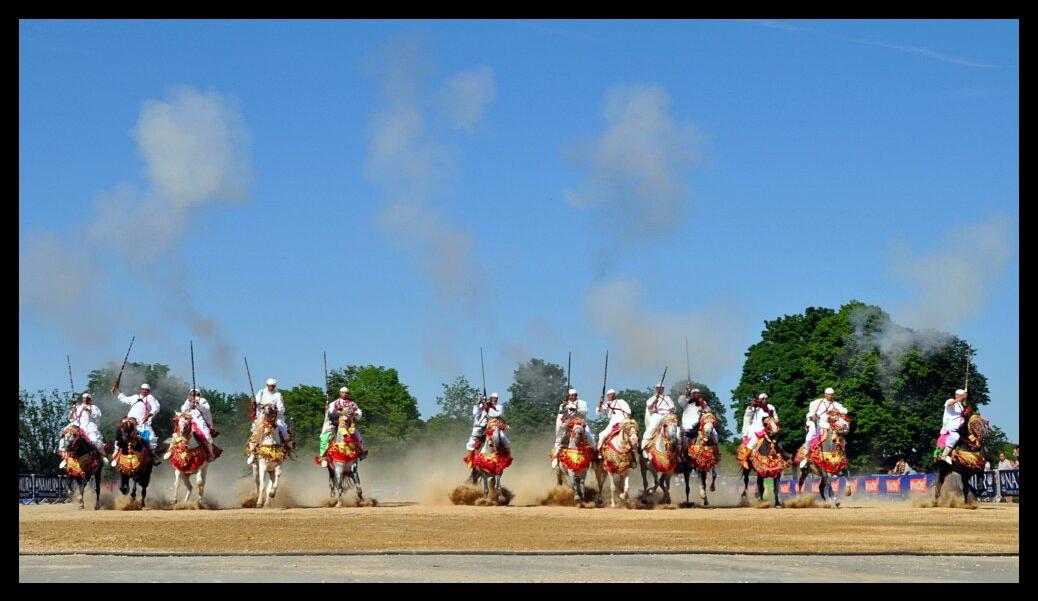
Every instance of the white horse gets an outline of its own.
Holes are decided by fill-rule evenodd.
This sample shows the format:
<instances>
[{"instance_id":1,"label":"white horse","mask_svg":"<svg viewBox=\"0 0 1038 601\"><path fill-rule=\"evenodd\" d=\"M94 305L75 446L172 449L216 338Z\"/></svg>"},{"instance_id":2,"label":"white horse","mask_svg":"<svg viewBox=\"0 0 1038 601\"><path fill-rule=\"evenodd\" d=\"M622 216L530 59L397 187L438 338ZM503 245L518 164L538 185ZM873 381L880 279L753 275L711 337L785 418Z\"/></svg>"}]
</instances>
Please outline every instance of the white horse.
<instances>
[{"instance_id":1,"label":"white horse","mask_svg":"<svg viewBox=\"0 0 1038 601\"><path fill-rule=\"evenodd\" d=\"M328 463L329 483L331 498L337 498L336 507L343 507L342 496L348 488L354 487L358 503L364 502L358 469L359 465L360 446L353 434L353 412L348 413L343 412L339 414L336 427L326 452Z\"/></svg>"},{"instance_id":2,"label":"white horse","mask_svg":"<svg viewBox=\"0 0 1038 601\"><path fill-rule=\"evenodd\" d=\"M193 430L192 425L194 419L202 419L196 409L189 413L185 412L178 413L172 420L174 428L174 434L169 441L170 447L166 457L174 468L173 501L178 503L178 491L182 480L187 490L184 502L189 500L193 491L191 476L195 475L195 486L198 492L198 501L202 503L208 465L208 454L204 444Z\"/></svg>"},{"instance_id":3,"label":"white horse","mask_svg":"<svg viewBox=\"0 0 1038 601\"><path fill-rule=\"evenodd\" d=\"M472 466L472 484L481 479L483 484L484 499L493 504L505 504L509 501L502 492L501 485L501 479L503 472L512 462L510 450L501 443L501 431L506 427L503 421L497 418L491 418L486 426L483 443L478 453L474 456Z\"/></svg>"},{"instance_id":4,"label":"white horse","mask_svg":"<svg viewBox=\"0 0 1038 601\"><path fill-rule=\"evenodd\" d=\"M667 415L650 438L648 447L642 454L641 466L643 482L647 482L645 474L647 469L651 472L654 482L653 486L643 491L645 496L653 495L658 488L663 490L662 503L666 504L670 503L670 481L679 464L680 442L678 417L672 415Z\"/></svg>"},{"instance_id":5,"label":"white horse","mask_svg":"<svg viewBox=\"0 0 1038 601\"><path fill-rule=\"evenodd\" d=\"M560 449L558 453L558 464L556 468L556 476L558 484L562 484L563 478L566 478L574 494L574 501L579 503L584 501L584 484L588 470L595 460L596 452L587 442L584 430L587 426L582 418L570 419L567 425L567 446Z\"/></svg>"},{"instance_id":6,"label":"white horse","mask_svg":"<svg viewBox=\"0 0 1038 601\"><path fill-rule=\"evenodd\" d=\"M601 445L601 461L596 463L596 474L598 478L600 497L605 488L603 482L607 477L607 471L610 484L610 507L616 507L617 490L621 491L619 496L624 505L630 505L631 501L629 497L629 471L638 461L636 451L638 447L640 438L637 422L629 419L621 423L619 429L611 434L603 433L604 439Z\"/></svg>"},{"instance_id":7,"label":"white horse","mask_svg":"<svg viewBox=\"0 0 1038 601\"><path fill-rule=\"evenodd\" d=\"M272 405L265 405L263 409L263 419L254 432L252 439L256 446L254 452L255 458L252 464L254 477L256 485L256 507L262 508L265 504L268 496L271 500L275 497L282 469L282 465L286 458L286 448L277 426L277 408Z\"/></svg>"}]
</instances>

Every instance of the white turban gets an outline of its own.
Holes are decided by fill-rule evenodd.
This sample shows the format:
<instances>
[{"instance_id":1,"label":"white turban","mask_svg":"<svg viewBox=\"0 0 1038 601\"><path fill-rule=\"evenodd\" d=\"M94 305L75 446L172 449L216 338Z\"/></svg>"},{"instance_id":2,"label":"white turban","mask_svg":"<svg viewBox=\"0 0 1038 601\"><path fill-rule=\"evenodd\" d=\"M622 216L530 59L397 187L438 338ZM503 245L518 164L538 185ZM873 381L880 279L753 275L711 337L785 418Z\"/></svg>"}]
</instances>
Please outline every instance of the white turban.
<instances>
[{"instance_id":1,"label":"white turban","mask_svg":"<svg viewBox=\"0 0 1038 601\"><path fill-rule=\"evenodd\" d=\"M664 387L664 386L663 382L658 382L656 386L656 388L660 388Z\"/></svg>"},{"instance_id":2,"label":"white turban","mask_svg":"<svg viewBox=\"0 0 1038 601\"><path fill-rule=\"evenodd\" d=\"M758 397L758 399L767 399L768 397L769 396L765 393L761 393Z\"/></svg>"},{"instance_id":3,"label":"white turban","mask_svg":"<svg viewBox=\"0 0 1038 601\"><path fill-rule=\"evenodd\" d=\"M84 393L82 396L83 399L90 399L92 398L90 394L88 393Z\"/></svg>"},{"instance_id":4,"label":"white turban","mask_svg":"<svg viewBox=\"0 0 1038 601\"><path fill-rule=\"evenodd\" d=\"M568 392L568 395L576 395L577 393L576 389L570 388Z\"/></svg>"},{"instance_id":5,"label":"white turban","mask_svg":"<svg viewBox=\"0 0 1038 601\"><path fill-rule=\"evenodd\" d=\"M700 393L701 392L698 388L694 388L689 392L692 394L696 393Z\"/></svg>"},{"instance_id":6,"label":"white turban","mask_svg":"<svg viewBox=\"0 0 1038 601\"><path fill-rule=\"evenodd\" d=\"M607 395L612 394L616 394L616 392L614 389L610 389L607 391Z\"/></svg>"},{"instance_id":7,"label":"white turban","mask_svg":"<svg viewBox=\"0 0 1038 601\"><path fill-rule=\"evenodd\" d=\"M495 392L491 394L491 398L499 398L499 394L496 392Z\"/></svg>"},{"instance_id":8,"label":"white turban","mask_svg":"<svg viewBox=\"0 0 1038 601\"><path fill-rule=\"evenodd\" d=\"M829 387L825 389L824 394L835 394L835 392L833 388Z\"/></svg>"},{"instance_id":9,"label":"white turban","mask_svg":"<svg viewBox=\"0 0 1038 601\"><path fill-rule=\"evenodd\" d=\"M140 389L149 390L150 390L150 386L146 383L144 383L140 385Z\"/></svg>"},{"instance_id":10,"label":"white turban","mask_svg":"<svg viewBox=\"0 0 1038 601\"><path fill-rule=\"evenodd\" d=\"M955 392L955 395L965 395L967 394L966 390L961 389L957 389Z\"/></svg>"},{"instance_id":11,"label":"white turban","mask_svg":"<svg viewBox=\"0 0 1038 601\"><path fill-rule=\"evenodd\" d=\"M349 391L350 390L346 387L341 387L339 391L340 392L344 392L348 393Z\"/></svg>"},{"instance_id":12,"label":"white turban","mask_svg":"<svg viewBox=\"0 0 1038 601\"><path fill-rule=\"evenodd\" d=\"M268 378L266 382L267 385L276 385L277 383L276 379L272 378Z\"/></svg>"},{"instance_id":13,"label":"white turban","mask_svg":"<svg viewBox=\"0 0 1038 601\"><path fill-rule=\"evenodd\" d=\"M195 388L191 388L189 391L189 395L191 393L197 393L201 392L199 390Z\"/></svg>"}]
</instances>

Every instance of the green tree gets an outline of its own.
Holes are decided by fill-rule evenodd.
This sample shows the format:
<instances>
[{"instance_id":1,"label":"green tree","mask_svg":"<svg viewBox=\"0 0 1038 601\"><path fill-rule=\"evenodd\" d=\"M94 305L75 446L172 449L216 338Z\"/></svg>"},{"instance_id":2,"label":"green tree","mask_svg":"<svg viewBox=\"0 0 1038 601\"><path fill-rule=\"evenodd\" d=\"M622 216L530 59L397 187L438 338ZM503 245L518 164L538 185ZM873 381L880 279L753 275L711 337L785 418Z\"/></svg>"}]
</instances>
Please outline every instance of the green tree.
<instances>
[{"instance_id":1,"label":"green tree","mask_svg":"<svg viewBox=\"0 0 1038 601\"><path fill-rule=\"evenodd\" d=\"M207 388L201 388L200 393L209 403L214 425L220 433L217 442L221 447L227 447L232 444L243 443L251 430L251 425L248 408L251 395L243 393L236 393L230 394Z\"/></svg>"},{"instance_id":2,"label":"green tree","mask_svg":"<svg viewBox=\"0 0 1038 601\"><path fill-rule=\"evenodd\" d=\"M60 473L58 466L60 459L56 452L61 432L68 423L68 417L72 404L67 393L63 393L55 389L48 394L41 390L33 395L20 387L19 392L19 413L18 432L19 468L21 473L32 473L44 475L56 475Z\"/></svg>"},{"instance_id":3,"label":"green tree","mask_svg":"<svg viewBox=\"0 0 1038 601\"><path fill-rule=\"evenodd\" d=\"M285 406L285 421L292 431L297 449L301 450L301 454L312 452L316 455L318 448L320 431L322 426L328 399L320 387L307 385L298 385L286 390L280 390Z\"/></svg>"},{"instance_id":4,"label":"green tree","mask_svg":"<svg viewBox=\"0 0 1038 601\"><path fill-rule=\"evenodd\" d=\"M482 392L470 384L464 376L459 376L450 384L442 383L443 391L442 395L437 397L436 401L440 408L440 412L429 419L425 424L426 436L431 439L462 439L470 433L472 420L472 408L478 402Z\"/></svg>"},{"instance_id":5,"label":"green tree","mask_svg":"<svg viewBox=\"0 0 1038 601\"><path fill-rule=\"evenodd\" d=\"M890 464L902 457L925 470L932 465L932 452L941 423L944 402L954 389L962 386L967 355L966 342L945 332L916 331L896 325L881 308L853 301L836 310L809 307L804 314L788 315L766 323L761 340L748 349L739 385L732 391L733 405L740 428L744 408L758 393L765 392L778 412L783 428L778 438L789 452L803 443L804 416L811 400L820 397L825 386L837 389L836 399L849 409L853 428L847 440L848 459L853 470L872 469ZM989 402L986 379L971 362L970 401L976 407Z\"/></svg>"},{"instance_id":6,"label":"green tree","mask_svg":"<svg viewBox=\"0 0 1038 601\"><path fill-rule=\"evenodd\" d=\"M364 366L349 365L344 369L333 369L329 377L330 390L337 390L344 385L349 388L351 397L364 413L360 426L366 446L373 454L381 452L394 453L401 451L421 433L423 426L417 404L417 399L410 394L407 387L399 381L398 373L395 369L372 365Z\"/></svg>"},{"instance_id":7,"label":"green tree","mask_svg":"<svg viewBox=\"0 0 1038 601\"><path fill-rule=\"evenodd\" d=\"M566 399L566 374L561 366L533 357L529 362L518 365L514 373L514 380L508 389L510 397L503 409L511 433L514 432L516 437L522 437L554 430L554 424L560 403Z\"/></svg>"}]
</instances>

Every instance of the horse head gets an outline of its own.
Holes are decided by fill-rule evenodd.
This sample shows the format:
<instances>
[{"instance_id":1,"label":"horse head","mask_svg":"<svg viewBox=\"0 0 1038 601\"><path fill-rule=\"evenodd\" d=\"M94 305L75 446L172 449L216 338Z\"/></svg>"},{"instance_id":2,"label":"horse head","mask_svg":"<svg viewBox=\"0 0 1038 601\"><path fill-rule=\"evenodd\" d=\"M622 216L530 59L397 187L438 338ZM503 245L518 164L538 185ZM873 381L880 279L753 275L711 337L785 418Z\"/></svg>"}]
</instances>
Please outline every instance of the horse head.
<instances>
[{"instance_id":1,"label":"horse head","mask_svg":"<svg viewBox=\"0 0 1038 601\"><path fill-rule=\"evenodd\" d=\"M489 421L485 430L484 439L485 437L485 447L497 451L500 446L500 435L501 431L505 426L503 422L496 418L489 419Z\"/></svg>"},{"instance_id":2,"label":"horse head","mask_svg":"<svg viewBox=\"0 0 1038 601\"><path fill-rule=\"evenodd\" d=\"M830 412L829 422L830 428L837 434L844 437L850 430L850 419L848 415L836 411Z\"/></svg>"},{"instance_id":3,"label":"horse head","mask_svg":"<svg viewBox=\"0 0 1038 601\"><path fill-rule=\"evenodd\" d=\"M963 427L965 428L967 436L965 438L970 446L975 449L980 448L985 442L989 432L990 426L989 421L981 417L978 413L974 412L965 423Z\"/></svg>"},{"instance_id":4,"label":"horse head","mask_svg":"<svg viewBox=\"0 0 1038 601\"><path fill-rule=\"evenodd\" d=\"M679 439L679 423L678 418L674 415L668 415L664 420L661 425L660 435L664 446L669 452L677 443Z\"/></svg>"},{"instance_id":5,"label":"horse head","mask_svg":"<svg viewBox=\"0 0 1038 601\"><path fill-rule=\"evenodd\" d=\"M193 415L188 412L182 412L175 415L171 420L174 434L185 438L189 438L192 432Z\"/></svg>"},{"instance_id":6,"label":"horse head","mask_svg":"<svg viewBox=\"0 0 1038 601\"><path fill-rule=\"evenodd\" d=\"M702 440L711 441L712 439L712 434L715 428L716 418L710 411L701 414L700 421L699 435L705 438Z\"/></svg>"},{"instance_id":7,"label":"horse head","mask_svg":"<svg viewBox=\"0 0 1038 601\"><path fill-rule=\"evenodd\" d=\"M127 417L120 421L117 431L117 445L123 453L127 453L133 448L139 447L140 438L137 429L137 420L132 417Z\"/></svg>"},{"instance_id":8,"label":"horse head","mask_svg":"<svg viewBox=\"0 0 1038 601\"><path fill-rule=\"evenodd\" d=\"M640 441L637 422L631 419L627 419L621 426L621 450L626 453L632 449L638 448Z\"/></svg>"},{"instance_id":9,"label":"horse head","mask_svg":"<svg viewBox=\"0 0 1038 601\"><path fill-rule=\"evenodd\" d=\"M61 434L61 438L65 449L71 451L75 450L83 435L81 428L77 425L72 424L65 428Z\"/></svg>"},{"instance_id":10,"label":"horse head","mask_svg":"<svg viewBox=\"0 0 1038 601\"><path fill-rule=\"evenodd\" d=\"M573 447L579 446L584 437L585 422L579 418L574 418L568 422L569 440L570 446Z\"/></svg>"}]
</instances>

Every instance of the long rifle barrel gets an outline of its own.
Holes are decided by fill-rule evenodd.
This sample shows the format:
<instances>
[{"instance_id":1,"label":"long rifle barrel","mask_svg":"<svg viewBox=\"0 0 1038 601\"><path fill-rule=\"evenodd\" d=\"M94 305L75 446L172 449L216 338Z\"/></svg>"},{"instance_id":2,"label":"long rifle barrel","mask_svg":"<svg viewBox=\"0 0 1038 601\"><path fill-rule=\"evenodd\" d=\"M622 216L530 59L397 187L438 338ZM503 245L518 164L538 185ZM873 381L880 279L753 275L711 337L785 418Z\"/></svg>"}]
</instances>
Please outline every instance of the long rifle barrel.
<instances>
[{"instance_id":1,"label":"long rifle barrel","mask_svg":"<svg viewBox=\"0 0 1038 601\"><path fill-rule=\"evenodd\" d=\"M326 391L326 395L330 395L329 381L327 363L327 356L326 351L323 352L324 364L324 374Z\"/></svg>"},{"instance_id":2,"label":"long rifle barrel","mask_svg":"<svg viewBox=\"0 0 1038 601\"><path fill-rule=\"evenodd\" d=\"M192 396L193 400L198 393L197 389L195 374L195 366L193 348L193 341L190 342L191 358L192 380L192 389L195 391Z\"/></svg>"},{"instance_id":3,"label":"long rifle barrel","mask_svg":"<svg viewBox=\"0 0 1038 601\"><path fill-rule=\"evenodd\" d=\"M690 358L688 340L687 335L685 338L686 353L687 373L687 385L690 389L692 385L691 377L690 362Z\"/></svg>"},{"instance_id":4,"label":"long rifle barrel","mask_svg":"<svg viewBox=\"0 0 1038 601\"><path fill-rule=\"evenodd\" d=\"M254 421L256 416L255 397L255 391L251 377L251 374L247 360L247 357L243 357L249 382L250 400L250 404L249 408L250 412L250 421Z\"/></svg>"},{"instance_id":5,"label":"long rifle barrel","mask_svg":"<svg viewBox=\"0 0 1038 601\"><path fill-rule=\"evenodd\" d=\"M487 389L485 379L485 371L483 353L482 347L480 347L481 363L481 369L483 388L483 397L485 401L487 394Z\"/></svg>"},{"instance_id":6,"label":"long rifle barrel","mask_svg":"<svg viewBox=\"0 0 1038 601\"><path fill-rule=\"evenodd\" d=\"M75 398L76 394L74 385L73 380L71 365L69 356L67 354L67 360L68 370L70 382L70 390L72 395L73 403L75 403Z\"/></svg>"},{"instance_id":7,"label":"long rifle barrel","mask_svg":"<svg viewBox=\"0 0 1038 601\"><path fill-rule=\"evenodd\" d=\"M969 376L970 362L970 358L972 351L971 347L967 344L966 363L966 367L965 372L966 370L964 390L968 392Z\"/></svg>"},{"instance_id":8,"label":"long rifle barrel","mask_svg":"<svg viewBox=\"0 0 1038 601\"><path fill-rule=\"evenodd\" d=\"M121 377L123 373L131 350L135 339L135 335L133 335L127 351L119 373L115 381L111 390L113 394L118 387L121 381Z\"/></svg>"}]
</instances>

